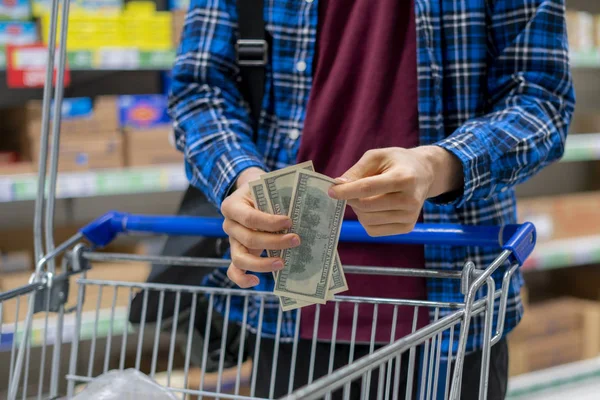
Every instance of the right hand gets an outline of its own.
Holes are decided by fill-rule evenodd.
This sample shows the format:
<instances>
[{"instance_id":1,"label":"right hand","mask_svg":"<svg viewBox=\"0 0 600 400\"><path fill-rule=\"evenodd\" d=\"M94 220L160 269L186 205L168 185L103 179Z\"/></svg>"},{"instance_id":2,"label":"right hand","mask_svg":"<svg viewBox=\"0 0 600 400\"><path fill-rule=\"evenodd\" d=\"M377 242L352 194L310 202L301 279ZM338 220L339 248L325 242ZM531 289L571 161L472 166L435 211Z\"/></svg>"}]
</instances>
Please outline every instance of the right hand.
<instances>
[{"instance_id":1,"label":"right hand","mask_svg":"<svg viewBox=\"0 0 600 400\"><path fill-rule=\"evenodd\" d=\"M274 250L296 247L300 245L300 237L295 234L279 234L292 226L290 217L267 214L256 209L250 191L248 182L255 180L264 172L256 168L250 168L241 174L236 183L236 190L222 202L221 211L225 218L222 229L229 235L232 262L229 267L227 274L230 280L242 288L248 288L258 285L260 278L251 274L246 274L246 271L257 272L271 272L283 269L284 264L282 258L259 257L265 249Z\"/></svg>"}]
</instances>

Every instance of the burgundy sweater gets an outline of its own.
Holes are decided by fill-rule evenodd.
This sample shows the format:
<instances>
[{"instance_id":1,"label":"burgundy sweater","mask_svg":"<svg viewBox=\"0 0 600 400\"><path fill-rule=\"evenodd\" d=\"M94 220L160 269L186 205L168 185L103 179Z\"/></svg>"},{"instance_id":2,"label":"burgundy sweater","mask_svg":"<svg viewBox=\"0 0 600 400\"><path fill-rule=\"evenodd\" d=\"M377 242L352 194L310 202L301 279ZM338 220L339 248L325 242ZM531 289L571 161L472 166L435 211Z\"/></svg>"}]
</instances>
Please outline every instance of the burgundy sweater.
<instances>
[{"instance_id":1,"label":"burgundy sweater","mask_svg":"<svg viewBox=\"0 0 600 400\"><path fill-rule=\"evenodd\" d=\"M337 178L358 161L368 149L395 147L412 148L419 144L417 76L416 31L414 1L382 0L320 0L315 71L297 162L313 160L316 171ZM424 250L422 246L340 243L338 250L343 265L357 265L424 268ZM355 275L346 274L350 290L342 295L413 299L426 299L425 279L417 278ZM363 342L371 340L373 305L359 305L356 340ZM353 304L340 304L336 341L350 340L354 308ZM382 342L390 341L393 306L378 306L376 340ZM330 340L332 333L334 304L321 307L318 336L323 340ZM404 336L411 331L414 309L410 307L399 307L395 338ZM301 338L312 338L315 306L302 309ZM427 323L427 311L422 308L419 317L419 327ZM356 219L354 212L348 207L345 219Z\"/></svg>"}]
</instances>

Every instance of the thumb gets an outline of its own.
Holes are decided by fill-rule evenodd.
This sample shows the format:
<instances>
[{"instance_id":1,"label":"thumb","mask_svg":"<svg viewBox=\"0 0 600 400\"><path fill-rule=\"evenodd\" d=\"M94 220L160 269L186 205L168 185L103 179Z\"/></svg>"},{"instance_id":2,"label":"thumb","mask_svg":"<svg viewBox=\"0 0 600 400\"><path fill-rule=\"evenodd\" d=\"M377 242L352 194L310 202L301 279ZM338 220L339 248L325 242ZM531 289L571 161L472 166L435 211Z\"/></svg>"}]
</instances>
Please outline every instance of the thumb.
<instances>
[{"instance_id":1,"label":"thumb","mask_svg":"<svg viewBox=\"0 0 600 400\"><path fill-rule=\"evenodd\" d=\"M356 164L349 169L340 177L335 179L340 183L346 183L355 181L367 177L375 175L379 172L381 159L383 155L381 151L375 150L370 150L365 153Z\"/></svg>"}]
</instances>

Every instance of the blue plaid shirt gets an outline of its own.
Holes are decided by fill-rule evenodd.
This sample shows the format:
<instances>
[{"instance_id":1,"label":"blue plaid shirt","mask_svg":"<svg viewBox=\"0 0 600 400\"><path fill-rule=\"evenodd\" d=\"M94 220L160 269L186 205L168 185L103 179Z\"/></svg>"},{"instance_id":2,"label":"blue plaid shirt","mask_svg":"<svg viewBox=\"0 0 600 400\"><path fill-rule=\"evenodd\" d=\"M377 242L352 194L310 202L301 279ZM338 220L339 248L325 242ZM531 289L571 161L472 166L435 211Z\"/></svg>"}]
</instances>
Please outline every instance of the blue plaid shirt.
<instances>
[{"instance_id":1,"label":"blue plaid shirt","mask_svg":"<svg viewBox=\"0 0 600 400\"><path fill-rule=\"evenodd\" d=\"M463 161L464 189L460 196L447 202L429 201L424 206L424 222L481 225L504 225L516 222L514 186L526 180L545 166L561 157L574 105L574 95L569 64L564 0L415 0L418 38L418 64L420 143L442 146ZM174 120L178 148L185 154L187 174L191 183L201 189L215 205L220 205L242 170L253 166L268 170L281 168L295 163L312 82L319 1L265 0L264 18L272 43L257 144L253 142L249 109L235 83L240 70L236 64L234 46L237 36L236 0L192 0L174 68L170 112ZM426 246L426 267L441 270L461 270L466 259L481 267L488 265L499 254L497 249L438 246ZM505 334L516 326L524 312L519 293L524 281L518 271L511 281L505 328ZM436 301L463 302L458 280L428 280L428 299ZM274 299L265 304L263 335L274 335L280 304ZM467 349L481 347L482 316L472 320ZM283 313L281 335L288 338L294 335L295 315L294 311ZM209 276L206 283L215 286L234 287L222 269ZM257 327L259 300L251 297L247 316L250 327ZM229 317L235 321L242 321L242 303L233 298ZM273 280L265 273L257 290L272 290ZM493 275L499 288L506 267L502 267ZM223 304L217 301L217 309L222 310Z\"/></svg>"}]
</instances>

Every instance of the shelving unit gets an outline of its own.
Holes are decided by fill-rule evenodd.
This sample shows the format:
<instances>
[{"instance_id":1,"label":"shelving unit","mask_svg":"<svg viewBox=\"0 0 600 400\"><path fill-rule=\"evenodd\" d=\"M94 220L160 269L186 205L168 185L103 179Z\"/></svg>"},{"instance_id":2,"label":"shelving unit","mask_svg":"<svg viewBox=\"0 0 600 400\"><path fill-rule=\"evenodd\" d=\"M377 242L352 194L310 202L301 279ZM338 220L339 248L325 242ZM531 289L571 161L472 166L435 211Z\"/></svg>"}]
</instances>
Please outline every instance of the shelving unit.
<instances>
[{"instance_id":1,"label":"shelving unit","mask_svg":"<svg viewBox=\"0 0 600 400\"><path fill-rule=\"evenodd\" d=\"M187 186L187 180L184 172L183 165L165 165L134 168L101 170L80 172L60 173L57 183L57 198L76 198L100 196L130 194L143 194L155 192L174 191L184 190ZM36 195L37 185L37 176L32 174L25 175L0 176L0 203L17 201L34 200Z\"/></svg>"},{"instance_id":2,"label":"shelving unit","mask_svg":"<svg viewBox=\"0 0 600 400\"><path fill-rule=\"evenodd\" d=\"M124 307L115 309L114 317L111 321L111 309L100 309L97 317L95 311L83 312L80 333L80 340L88 340L95 336L98 339L107 337L108 333L112 331L113 336L123 335L126 329L130 332L132 331L127 320L127 309ZM32 347L42 346L45 342L49 345L54 344L57 338L57 318L55 316L48 318L48 327L46 328L44 319L35 319L32 325L31 344ZM15 326L12 324L3 324L0 331L0 352L5 351L10 351L14 340L20 343L22 332L22 323L18 327L15 335ZM75 330L76 326L74 314L69 314L64 317L63 333L62 340L63 344L71 343L75 335ZM96 318L98 322L96 325Z\"/></svg>"},{"instance_id":3,"label":"shelving unit","mask_svg":"<svg viewBox=\"0 0 600 400\"><path fill-rule=\"evenodd\" d=\"M106 48L106 49L83 51L74 51L68 52L68 56L69 68L74 71L99 70L166 70L171 68L175 58L175 50L149 51L143 51L138 49L116 48ZM600 52L591 52L589 53L575 53L571 54L572 66L575 68L600 68ZM0 70L6 69L6 53L4 48L0 47Z\"/></svg>"},{"instance_id":4,"label":"shelving unit","mask_svg":"<svg viewBox=\"0 0 600 400\"><path fill-rule=\"evenodd\" d=\"M67 53L68 61L68 66L70 70L75 71L105 70L167 70L171 68L175 59L175 50L165 50L145 51L133 48L107 48L103 49L86 51L71 51ZM0 70L5 70L7 62L5 49L0 47Z\"/></svg>"},{"instance_id":5,"label":"shelving unit","mask_svg":"<svg viewBox=\"0 0 600 400\"><path fill-rule=\"evenodd\" d=\"M567 398L571 398L579 400L595 400L600 392L600 357L598 358L560 366L519 376L510 380L509 383L507 400L557 400Z\"/></svg>"},{"instance_id":6,"label":"shelving unit","mask_svg":"<svg viewBox=\"0 0 600 400\"><path fill-rule=\"evenodd\" d=\"M567 143L564 155L561 161L564 162L572 162L589 161L600 160L600 133L590 133L588 134L572 134L568 136Z\"/></svg>"}]
</instances>

